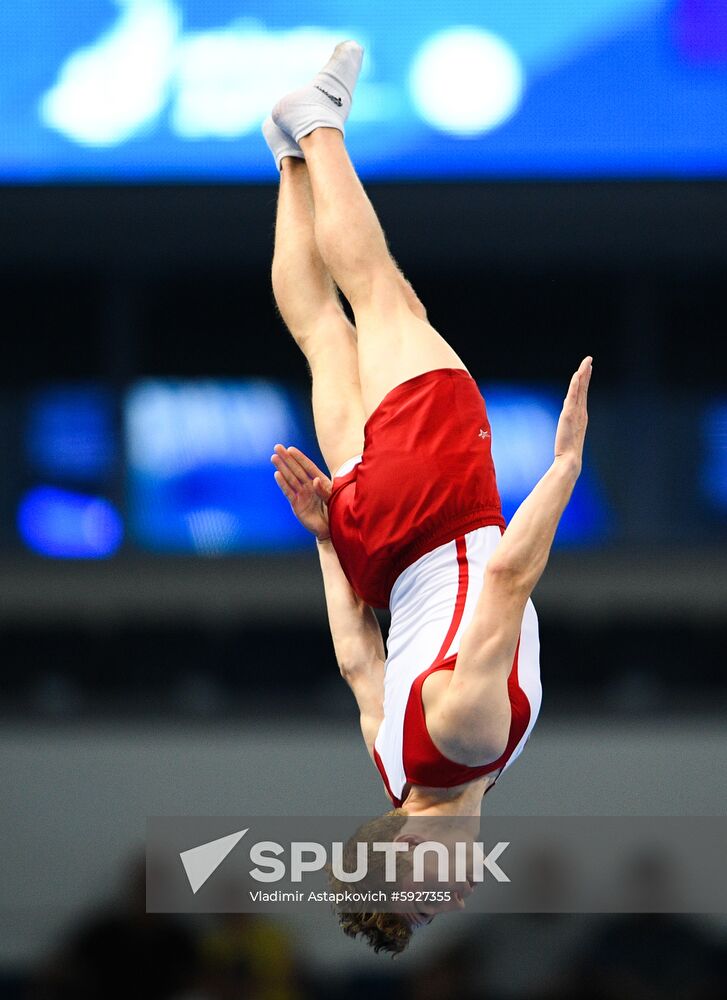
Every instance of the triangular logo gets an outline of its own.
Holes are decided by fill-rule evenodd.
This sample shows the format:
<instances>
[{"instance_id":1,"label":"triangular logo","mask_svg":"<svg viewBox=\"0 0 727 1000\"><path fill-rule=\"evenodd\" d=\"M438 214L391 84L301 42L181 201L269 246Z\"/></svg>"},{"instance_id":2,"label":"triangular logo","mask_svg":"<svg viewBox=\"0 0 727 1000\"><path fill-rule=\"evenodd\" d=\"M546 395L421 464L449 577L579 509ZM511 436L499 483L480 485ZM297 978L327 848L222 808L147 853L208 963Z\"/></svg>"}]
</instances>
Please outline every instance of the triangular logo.
<instances>
[{"instance_id":1,"label":"triangular logo","mask_svg":"<svg viewBox=\"0 0 727 1000\"><path fill-rule=\"evenodd\" d=\"M197 892L204 884L247 832L249 827L241 831L201 845L180 853L180 857L189 881L193 894Z\"/></svg>"}]
</instances>

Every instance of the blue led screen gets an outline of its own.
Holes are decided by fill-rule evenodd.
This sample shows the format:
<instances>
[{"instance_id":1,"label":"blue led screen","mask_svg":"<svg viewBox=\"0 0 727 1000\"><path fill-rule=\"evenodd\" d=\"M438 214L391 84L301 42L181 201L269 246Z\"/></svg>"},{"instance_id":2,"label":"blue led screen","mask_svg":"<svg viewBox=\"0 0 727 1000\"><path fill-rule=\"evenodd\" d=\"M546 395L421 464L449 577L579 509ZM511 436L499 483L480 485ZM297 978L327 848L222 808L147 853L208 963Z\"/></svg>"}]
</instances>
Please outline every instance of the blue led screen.
<instances>
[{"instance_id":1,"label":"blue led screen","mask_svg":"<svg viewBox=\"0 0 727 1000\"><path fill-rule=\"evenodd\" d=\"M107 475L118 461L117 445L114 425L115 403L111 393L96 386L77 385L52 387L36 390L29 403L25 431L25 454L30 467L35 474L53 476L62 480L87 480Z\"/></svg>"},{"instance_id":2,"label":"blue led screen","mask_svg":"<svg viewBox=\"0 0 727 1000\"><path fill-rule=\"evenodd\" d=\"M123 524L120 514L108 500L100 497L49 486L39 486L29 491L22 497L18 508L17 523L19 534L26 547L37 554L53 558L98 559L110 557L118 550L123 538Z\"/></svg>"},{"instance_id":3,"label":"blue led screen","mask_svg":"<svg viewBox=\"0 0 727 1000\"><path fill-rule=\"evenodd\" d=\"M262 380L230 382L147 380L136 385L127 395L125 406L129 527L137 546L154 551L186 552L210 555L265 549L283 549L310 545L311 537L293 516L288 502L274 481L270 457L276 443L296 443L310 453L313 447L298 403L282 386Z\"/></svg>"},{"instance_id":4,"label":"blue led screen","mask_svg":"<svg viewBox=\"0 0 727 1000\"><path fill-rule=\"evenodd\" d=\"M276 442L294 444L315 458L318 451L295 401L277 384L255 380L236 383L148 381L138 384L126 398L126 426L129 524L131 535L140 547L158 551L196 552L209 555L310 545L310 537L298 524L273 479L270 456ZM505 517L509 518L551 463L560 402L557 396L528 388L484 387L493 434L493 451ZM586 458L583 474L558 531L557 545L598 543L610 533L612 516L594 471Z\"/></svg>"},{"instance_id":5,"label":"blue led screen","mask_svg":"<svg viewBox=\"0 0 727 1000\"><path fill-rule=\"evenodd\" d=\"M714 401L703 413L702 431L704 452L701 474L701 485L705 496L712 507L723 512L727 511L727 400Z\"/></svg>"},{"instance_id":6,"label":"blue led screen","mask_svg":"<svg viewBox=\"0 0 727 1000\"><path fill-rule=\"evenodd\" d=\"M26 550L50 558L103 559L124 551L215 556L270 550L310 549L311 537L298 523L274 480L270 458L275 443L294 444L324 466L316 445L307 397L273 381L252 378L237 381L146 379L133 384L120 398L96 385L49 386L30 394L23 410L20 482L14 516L19 541ZM493 452L504 515L508 520L550 465L561 400L559 394L530 386L482 385L493 433ZM618 519L606 495L597 467L587 450L583 471L556 536L556 546L602 544L618 532Z\"/></svg>"},{"instance_id":7,"label":"blue led screen","mask_svg":"<svg viewBox=\"0 0 727 1000\"><path fill-rule=\"evenodd\" d=\"M352 152L365 178L392 179L480 177L711 177L727 175L727 5L718 0L452 0L448 3L312 0L306 4L257 0L77 0L72 4L7 0L0 8L0 181L272 181L276 171L258 128L279 95L309 79L341 37L356 37L366 45L367 54L348 132Z\"/></svg>"}]
</instances>

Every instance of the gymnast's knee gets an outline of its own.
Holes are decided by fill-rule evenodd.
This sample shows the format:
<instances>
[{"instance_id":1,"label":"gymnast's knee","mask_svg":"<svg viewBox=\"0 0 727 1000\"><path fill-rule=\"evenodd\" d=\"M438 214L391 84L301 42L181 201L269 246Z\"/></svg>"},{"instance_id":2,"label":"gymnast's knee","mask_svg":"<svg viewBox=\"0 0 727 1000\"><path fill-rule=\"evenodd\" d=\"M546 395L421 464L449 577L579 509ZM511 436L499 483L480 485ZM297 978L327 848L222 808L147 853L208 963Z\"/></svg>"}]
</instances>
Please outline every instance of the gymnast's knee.
<instances>
[{"instance_id":1,"label":"gymnast's knee","mask_svg":"<svg viewBox=\"0 0 727 1000\"><path fill-rule=\"evenodd\" d=\"M318 298L310 296L295 298L275 298L279 314L296 343L306 356L321 344L345 336L351 337L353 329L342 308L339 300L332 297Z\"/></svg>"},{"instance_id":2,"label":"gymnast's knee","mask_svg":"<svg viewBox=\"0 0 727 1000\"><path fill-rule=\"evenodd\" d=\"M387 313L397 309L405 309L426 322L427 316L426 311L411 285L398 269L395 262L391 261L376 267L367 269L360 275L351 290L350 302L354 311L372 309L383 313Z\"/></svg>"}]
</instances>

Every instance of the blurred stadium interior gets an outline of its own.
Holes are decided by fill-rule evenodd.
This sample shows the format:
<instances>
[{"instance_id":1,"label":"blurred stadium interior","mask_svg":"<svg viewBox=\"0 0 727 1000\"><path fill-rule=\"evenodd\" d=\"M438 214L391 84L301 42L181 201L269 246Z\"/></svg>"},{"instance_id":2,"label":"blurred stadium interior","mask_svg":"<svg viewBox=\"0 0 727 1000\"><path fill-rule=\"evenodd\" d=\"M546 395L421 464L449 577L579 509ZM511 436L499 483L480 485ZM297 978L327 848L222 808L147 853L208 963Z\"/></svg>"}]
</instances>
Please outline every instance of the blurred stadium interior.
<instances>
[{"instance_id":1,"label":"blurred stadium interior","mask_svg":"<svg viewBox=\"0 0 727 1000\"><path fill-rule=\"evenodd\" d=\"M334 923L238 916L183 921L144 914L141 876L144 818L153 814L373 814L387 805L359 739L354 703L336 671L314 547L267 491L273 472L259 456L276 442L251 431L250 454L203 459L195 482L154 479L143 433L133 448L134 401L151 386L169 406L170 436L187 411L174 408L184 390L245 407L255 391L270 391L292 445L313 440L305 362L274 311L269 276L276 192L271 183L113 183L0 184L0 283L4 351L0 379L0 634L3 686L0 710L4 858L0 910L0 997L49 999L136 996L180 1000L390 997L531 998L718 998L727 982L725 918L557 916L451 917L394 965L343 939ZM502 814L723 815L727 801L724 732L727 624L727 181L690 170L686 179L608 176L373 181L367 186L397 259L439 328L481 384L513 407L562 394L574 365L588 352L595 357L587 459L591 484L572 537L562 537L534 599L540 615L544 712L526 753L486 806ZM189 521L193 494L212 521ZM711 66L727 95L724 55ZM233 531L228 518L247 503L251 510ZM184 455L189 442L181 432L173 447ZM186 424L192 435L213 411Z\"/></svg>"}]
</instances>

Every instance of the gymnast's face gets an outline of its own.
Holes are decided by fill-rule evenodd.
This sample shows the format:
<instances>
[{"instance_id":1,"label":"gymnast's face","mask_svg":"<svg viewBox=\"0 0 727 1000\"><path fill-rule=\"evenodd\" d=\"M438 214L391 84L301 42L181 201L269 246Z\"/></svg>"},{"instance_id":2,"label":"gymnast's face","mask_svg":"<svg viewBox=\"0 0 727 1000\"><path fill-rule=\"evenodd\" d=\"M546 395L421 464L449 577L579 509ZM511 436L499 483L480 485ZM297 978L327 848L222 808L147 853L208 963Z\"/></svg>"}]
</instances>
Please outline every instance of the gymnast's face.
<instances>
[{"instance_id":1,"label":"gymnast's face","mask_svg":"<svg viewBox=\"0 0 727 1000\"><path fill-rule=\"evenodd\" d=\"M407 821L396 840L408 842L413 849L428 841L446 848L452 863L441 873L447 876L440 879L440 860L435 850L427 850L423 855L421 878L414 879L415 870L411 870L400 880L401 891L411 895L412 907L406 915L413 930L428 923L439 913L464 909L466 901L474 889L473 864L472 856L473 828L469 821L443 825L435 822L428 831L419 817L413 817L411 821ZM466 844L465 862L460 873L450 869L455 869L456 844Z\"/></svg>"}]
</instances>

